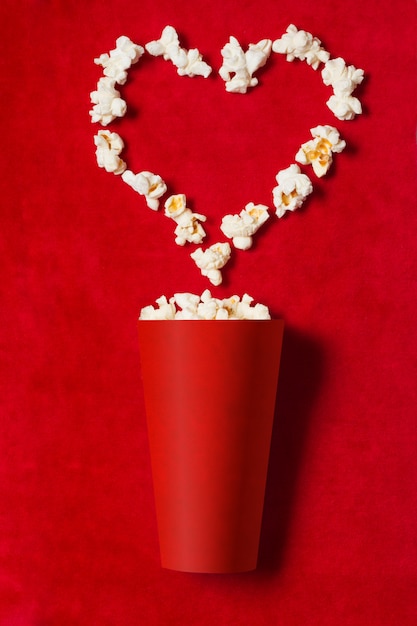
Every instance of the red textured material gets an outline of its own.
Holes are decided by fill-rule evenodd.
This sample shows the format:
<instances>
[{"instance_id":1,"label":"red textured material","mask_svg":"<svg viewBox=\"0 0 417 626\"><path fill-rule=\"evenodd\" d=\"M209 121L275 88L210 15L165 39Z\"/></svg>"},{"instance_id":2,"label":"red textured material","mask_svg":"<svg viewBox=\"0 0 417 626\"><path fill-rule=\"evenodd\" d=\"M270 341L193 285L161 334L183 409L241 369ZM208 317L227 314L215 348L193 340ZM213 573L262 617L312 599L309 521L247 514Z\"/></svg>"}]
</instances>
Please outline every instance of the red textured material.
<instances>
[{"instance_id":1,"label":"red textured material","mask_svg":"<svg viewBox=\"0 0 417 626\"><path fill-rule=\"evenodd\" d=\"M394 626L415 626L417 610L417 427L417 340L416 29L415 0L319 0L214 0L204 2L187 0L1 0L0 9L1 150L0 159L0 626ZM120 89L128 104L128 116L108 126L126 140L123 155L133 172L148 170L162 175L172 193L186 193L189 208L206 215L207 244L225 240L219 228L223 215L239 213L249 201L269 205L272 215L255 236L252 249L233 254L213 295L220 298L247 293L285 321L278 390L256 571L206 576L161 568L137 332L138 312L163 294L199 293L211 286L188 256L195 246L175 246L173 221L147 207L144 200L119 178L97 167L93 137L100 127L89 120L90 95L103 71L92 60L112 48L122 33L141 45L157 38L168 23L175 26L186 48L197 47L214 70L208 79L179 77L169 61L142 57ZM332 91L306 62L291 62L276 53L258 73L259 85L245 95L226 93L219 73L221 49L233 34L245 47L262 39L280 37L291 23L319 37L330 54L365 70L365 80L357 90L364 114L340 123L325 105ZM272 193L277 172L293 163L296 152L317 124L334 124L348 145L321 180L303 165L315 188L302 208L279 219L273 214Z\"/></svg>"},{"instance_id":2,"label":"red textured material","mask_svg":"<svg viewBox=\"0 0 417 626\"><path fill-rule=\"evenodd\" d=\"M283 328L283 320L263 321L139 321L139 334L145 401L151 452L162 565L167 568L190 572L227 573L252 570L256 567L279 368Z\"/></svg>"}]
</instances>

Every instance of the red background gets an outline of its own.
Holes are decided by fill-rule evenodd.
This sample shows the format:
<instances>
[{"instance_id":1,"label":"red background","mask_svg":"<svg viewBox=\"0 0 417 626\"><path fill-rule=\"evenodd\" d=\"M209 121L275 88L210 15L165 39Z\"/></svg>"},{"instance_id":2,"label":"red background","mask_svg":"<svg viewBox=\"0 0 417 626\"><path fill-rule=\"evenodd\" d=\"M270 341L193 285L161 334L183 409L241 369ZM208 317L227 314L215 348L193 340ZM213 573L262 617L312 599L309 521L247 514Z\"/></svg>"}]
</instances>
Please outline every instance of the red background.
<instances>
[{"instance_id":1,"label":"red background","mask_svg":"<svg viewBox=\"0 0 417 626\"><path fill-rule=\"evenodd\" d=\"M416 463L415 320L416 316L415 3L409 0L400 3L354 0L348 3L299 1L175 2L164 0L85 2L3 0L0 10L2 111L1 254L0 594L0 626L135 626L139 624L279 624L285 626L412 625L416 612ZM215 70L210 78L178 78L172 65L160 59L139 62L122 91L130 106L128 117L110 126L126 139L125 157L133 171L148 169L164 176L173 192L186 194L193 209L209 216L207 228L211 243L218 240L221 215L239 212L249 200L270 205L276 172L290 165L300 144L309 139L309 127L334 123L348 144L329 175L319 181L311 174L315 190L303 209L280 220L271 217L250 252L237 254L215 295L250 294L287 321L258 570L248 574L221 576L181 574L160 568L136 332L137 312L159 296L185 290L199 293L208 286L184 250L173 243L173 222L154 212L122 180L96 167L89 96L102 72L92 59L111 48L123 33L142 45L158 37L166 24L175 26L185 47L198 47ZM366 79L358 91L365 113L350 122L338 122L324 104L332 92L306 63L288 63L277 54L259 74L261 85L246 96L227 94L216 72L221 63L220 50L233 34L245 45L266 37L279 38L291 22L315 34L332 54L366 70Z\"/></svg>"}]
</instances>

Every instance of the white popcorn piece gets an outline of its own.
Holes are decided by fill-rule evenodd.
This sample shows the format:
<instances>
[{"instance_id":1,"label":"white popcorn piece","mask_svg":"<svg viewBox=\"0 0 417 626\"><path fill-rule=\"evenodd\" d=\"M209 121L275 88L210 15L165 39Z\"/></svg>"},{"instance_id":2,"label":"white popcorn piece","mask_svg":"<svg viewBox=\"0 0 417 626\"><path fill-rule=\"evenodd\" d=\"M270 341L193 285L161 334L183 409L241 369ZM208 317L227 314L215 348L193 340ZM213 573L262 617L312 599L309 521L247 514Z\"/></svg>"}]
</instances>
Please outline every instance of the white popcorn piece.
<instances>
[{"instance_id":1,"label":"white popcorn piece","mask_svg":"<svg viewBox=\"0 0 417 626\"><path fill-rule=\"evenodd\" d=\"M167 187L164 181L160 176L148 171L143 171L135 175L132 171L126 170L122 175L122 179L138 193L144 196L148 207L156 211L159 207L159 198L166 193Z\"/></svg>"},{"instance_id":2,"label":"white popcorn piece","mask_svg":"<svg viewBox=\"0 0 417 626\"><path fill-rule=\"evenodd\" d=\"M346 63L343 58L339 57L328 61L327 61L321 73L324 84L332 87L336 96L349 96L353 91L364 79L364 71L353 66L346 66Z\"/></svg>"},{"instance_id":3,"label":"white popcorn piece","mask_svg":"<svg viewBox=\"0 0 417 626\"><path fill-rule=\"evenodd\" d=\"M90 111L91 121L94 123L99 122L105 127L117 117L122 117L125 115L127 108L126 102L120 97L120 93L115 87L115 79L107 77L101 77L97 84L97 90L90 93L91 103L95 105Z\"/></svg>"},{"instance_id":4,"label":"white popcorn piece","mask_svg":"<svg viewBox=\"0 0 417 626\"><path fill-rule=\"evenodd\" d=\"M162 56L166 60L170 60L178 54L179 44L179 39L175 29L171 26L166 26L163 30L160 39L149 42L145 46L146 50L153 56Z\"/></svg>"},{"instance_id":5,"label":"white popcorn piece","mask_svg":"<svg viewBox=\"0 0 417 626\"><path fill-rule=\"evenodd\" d=\"M354 118L356 114L362 114L362 107L359 100L351 95L354 90L364 79L364 71L352 65L346 66L345 60L339 57L338 58L329 60L321 72L323 81L326 86L332 86L334 94L326 103L329 108L339 120L350 120Z\"/></svg>"},{"instance_id":6,"label":"white popcorn piece","mask_svg":"<svg viewBox=\"0 0 417 626\"><path fill-rule=\"evenodd\" d=\"M235 313L237 319L270 319L269 308L264 305L259 303L252 306L253 298L248 295L249 294L244 294L241 301L237 302Z\"/></svg>"},{"instance_id":7,"label":"white popcorn piece","mask_svg":"<svg viewBox=\"0 0 417 626\"><path fill-rule=\"evenodd\" d=\"M163 30L160 39L152 41L145 45L146 50L153 56L162 56L166 60L170 60L177 68L178 75L191 77L196 76L202 76L206 78L210 75L212 68L207 63L202 60L202 56L197 49L185 50L180 45L178 35L175 29L171 26L166 26Z\"/></svg>"},{"instance_id":8,"label":"white popcorn piece","mask_svg":"<svg viewBox=\"0 0 417 626\"><path fill-rule=\"evenodd\" d=\"M200 319L205 319L210 320L221 319L226 317L224 313L228 311L224 311L219 303L219 301L211 296L211 292L207 289L201 296L201 301L198 305L197 310L197 314ZM228 313L227 316L228 319Z\"/></svg>"},{"instance_id":9,"label":"white popcorn piece","mask_svg":"<svg viewBox=\"0 0 417 626\"><path fill-rule=\"evenodd\" d=\"M326 174L332 162L332 153L341 153L346 146L346 142L341 139L337 129L329 125L320 125L309 130L314 139L302 144L295 157L298 162L304 164L311 164L314 171L318 178Z\"/></svg>"},{"instance_id":10,"label":"white popcorn piece","mask_svg":"<svg viewBox=\"0 0 417 626\"><path fill-rule=\"evenodd\" d=\"M175 241L176 245L184 246L187 242L197 244L201 243L206 235L206 234L200 222L206 219L203 215L190 212L189 218L185 219L185 215L182 216L178 222L174 232L176 236ZM184 223L180 223L182 219L184 219Z\"/></svg>"},{"instance_id":11,"label":"white popcorn piece","mask_svg":"<svg viewBox=\"0 0 417 626\"><path fill-rule=\"evenodd\" d=\"M362 114L362 107L360 101L356 97L348 95L332 95L326 103L328 107L332 112L336 118L343 121L348 120L352 120L358 114Z\"/></svg>"},{"instance_id":12,"label":"white popcorn piece","mask_svg":"<svg viewBox=\"0 0 417 626\"><path fill-rule=\"evenodd\" d=\"M276 177L278 184L273 190L273 201L276 208L276 214L280 219L286 211L293 211L300 207L306 198L313 190L312 184L308 176L302 173L298 165L293 164L289 167L279 172Z\"/></svg>"},{"instance_id":13,"label":"white popcorn piece","mask_svg":"<svg viewBox=\"0 0 417 626\"><path fill-rule=\"evenodd\" d=\"M225 235L231 239L236 249L247 250L252 246L253 241L252 237L265 222L269 218L268 207L260 204L256 205L252 202L247 204L245 208L237 215L227 215L223 217L220 228Z\"/></svg>"},{"instance_id":14,"label":"white popcorn piece","mask_svg":"<svg viewBox=\"0 0 417 626\"><path fill-rule=\"evenodd\" d=\"M321 47L321 41L310 33L299 29L292 24L288 26L285 34L280 38L273 42L272 47L274 52L286 55L286 59L291 62L295 59L304 60L316 70L321 62L325 63L329 58L329 53Z\"/></svg>"},{"instance_id":15,"label":"white popcorn piece","mask_svg":"<svg viewBox=\"0 0 417 626\"><path fill-rule=\"evenodd\" d=\"M178 293L174 294L173 300L175 303L181 310L180 314L176 314L177 319L198 319L198 305L200 301L200 296L190 293L186 292L184 293Z\"/></svg>"},{"instance_id":16,"label":"white popcorn piece","mask_svg":"<svg viewBox=\"0 0 417 626\"><path fill-rule=\"evenodd\" d=\"M173 298L169 302L165 296L162 296L156 300L158 307L156 308L151 305L142 308L139 319L144 320L170 320L175 319L176 309Z\"/></svg>"},{"instance_id":17,"label":"white popcorn piece","mask_svg":"<svg viewBox=\"0 0 417 626\"><path fill-rule=\"evenodd\" d=\"M202 60L202 56L197 49L191 49L188 51L183 51L185 55L181 53L175 61L173 61L177 68L177 72L179 76L187 76L191 77L198 76L202 76L206 78L210 75L212 68L207 63Z\"/></svg>"},{"instance_id":18,"label":"white popcorn piece","mask_svg":"<svg viewBox=\"0 0 417 626\"><path fill-rule=\"evenodd\" d=\"M94 59L94 63L103 67L105 76L112 78L119 84L125 84L127 77L127 70L138 61L145 51L143 47L134 43L126 36L120 36L116 41L116 48L107 53L100 54L100 57Z\"/></svg>"},{"instance_id":19,"label":"white popcorn piece","mask_svg":"<svg viewBox=\"0 0 417 626\"><path fill-rule=\"evenodd\" d=\"M271 53L272 47L272 41L269 39L264 39L255 44L249 44L248 50L246 51L245 56L247 69L251 77L257 69L259 69L265 65ZM253 79L258 83L257 79Z\"/></svg>"},{"instance_id":20,"label":"white popcorn piece","mask_svg":"<svg viewBox=\"0 0 417 626\"><path fill-rule=\"evenodd\" d=\"M105 130L100 130L96 136L94 136L94 142L96 146L96 155L98 166L104 168L107 172L111 172L117 175L122 174L126 168L126 164L119 156L124 147L123 139L116 133Z\"/></svg>"},{"instance_id":21,"label":"white popcorn piece","mask_svg":"<svg viewBox=\"0 0 417 626\"><path fill-rule=\"evenodd\" d=\"M175 243L182 246L188 242L198 244L202 242L206 234L200 222L206 221L206 216L192 212L186 205L186 196L183 194L177 194L169 197L165 203L165 215L175 221L177 225L174 232L176 236Z\"/></svg>"},{"instance_id":22,"label":"white popcorn piece","mask_svg":"<svg viewBox=\"0 0 417 626\"><path fill-rule=\"evenodd\" d=\"M159 307L147 306L141 310L139 319L144 320L238 320L267 320L271 319L268 307L262 304L253 304L253 298L246 293L241 298L236 295L223 299L214 298L208 288L200 296L189 293L177 293L168 300L164 295L155 301Z\"/></svg>"},{"instance_id":23,"label":"white popcorn piece","mask_svg":"<svg viewBox=\"0 0 417 626\"><path fill-rule=\"evenodd\" d=\"M205 250L199 248L190 255L200 270L202 275L208 278L213 285L217 286L222 283L222 275L220 270L224 267L230 258L231 254L231 249L230 244L226 242L227 243L218 243L214 244Z\"/></svg>"},{"instance_id":24,"label":"white popcorn piece","mask_svg":"<svg viewBox=\"0 0 417 626\"><path fill-rule=\"evenodd\" d=\"M219 70L219 74L225 82L226 91L232 93L246 93L248 88L258 85L258 79L252 75L265 64L270 55L272 47L272 41L268 39L264 39L255 44L250 44L245 54L238 41L235 37L231 36L228 42L221 51L223 62Z\"/></svg>"}]
</instances>

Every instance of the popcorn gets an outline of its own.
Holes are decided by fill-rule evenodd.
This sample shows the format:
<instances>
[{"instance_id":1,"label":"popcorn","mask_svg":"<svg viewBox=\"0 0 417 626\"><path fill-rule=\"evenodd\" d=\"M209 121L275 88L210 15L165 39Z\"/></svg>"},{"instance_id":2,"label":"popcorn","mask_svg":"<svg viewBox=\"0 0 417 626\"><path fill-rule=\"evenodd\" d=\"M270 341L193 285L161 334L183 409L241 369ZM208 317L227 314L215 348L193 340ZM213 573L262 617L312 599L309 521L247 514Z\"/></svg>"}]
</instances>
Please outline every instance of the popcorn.
<instances>
[{"instance_id":1,"label":"popcorn","mask_svg":"<svg viewBox=\"0 0 417 626\"><path fill-rule=\"evenodd\" d=\"M147 171L141 172L135 175L132 171L126 170L122 175L122 179L136 191L141 195L145 196L147 206L153 210L158 210L159 206L159 198L165 194L167 187L165 183L160 176Z\"/></svg>"},{"instance_id":2,"label":"popcorn","mask_svg":"<svg viewBox=\"0 0 417 626\"><path fill-rule=\"evenodd\" d=\"M96 155L98 166L104 168L107 172L111 172L117 175L122 174L126 168L126 163L121 159L119 155L124 147L123 139L117 133L104 130L100 130L94 138L94 142L96 146Z\"/></svg>"},{"instance_id":3,"label":"popcorn","mask_svg":"<svg viewBox=\"0 0 417 626\"><path fill-rule=\"evenodd\" d=\"M186 196L183 194L169 196L165 203L165 215L175 221L177 225L174 232L176 236L175 243L182 246L187 242L198 244L202 242L206 234L200 223L206 221L206 216L192 212L186 205Z\"/></svg>"},{"instance_id":4,"label":"popcorn","mask_svg":"<svg viewBox=\"0 0 417 626\"><path fill-rule=\"evenodd\" d=\"M157 309L151 305L142 308L139 319L158 320L167 320L175 318L176 309L174 304L170 299L169 303L165 296L162 296L156 300L158 307Z\"/></svg>"},{"instance_id":5,"label":"popcorn","mask_svg":"<svg viewBox=\"0 0 417 626\"><path fill-rule=\"evenodd\" d=\"M286 33L281 38L274 41L271 47L275 53L286 54L287 61L292 61L296 58L300 60L306 60L309 65L316 69L321 62L326 62L329 58L330 54L321 47L321 41L310 33L303 30L299 30L292 24L288 26Z\"/></svg>"},{"instance_id":6,"label":"popcorn","mask_svg":"<svg viewBox=\"0 0 417 626\"><path fill-rule=\"evenodd\" d=\"M200 270L202 275L207 277L213 285L217 286L222 283L222 275L220 271L226 264L230 258L231 254L231 249L230 244L226 242L227 243L216 243L203 251L202 248L198 248L195 252L190 255Z\"/></svg>"},{"instance_id":7,"label":"popcorn","mask_svg":"<svg viewBox=\"0 0 417 626\"><path fill-rule=\"evenodd\" d=\"M321 73L323 81L326 86L332 86L334 95L330 97L326 104L338 119L343 120L350 120L354 118L356 114L362 113L362 109L360 101L351 95L354 90L364 79L364 71L353 66L346 66L345 60L339 57L338 58L327 61L324 68Z\"/></svg>"},{"instance_id":8,"label":"popcorn","mask_svg":"<svg viewBox=\"0 0 417 626\"><path fill-rule=\"evenodd\" d=\"M235 312L237 319L271 319L268 308L265 305L258 303L252 306L253 298L245 294L242 298L242 300L236 304Z\"/></svg>"},{"instance_id":9,"label":"popcorn","mask_svg":"<svg viewBox=\"0 0 417 626\"><path fill-rule=\"evenodd\" d=\"M231 37L221 51L223 61L218 73L225 82L226 91L234 93L246 93L247 89L258 85L258 79L252 75L267 62L272 51L286 55L287 61L304 60L315 69L323 62L322 77L324 84L332 86L334 93L326 103L338 119L349 120L362 111L361 102L351 94L364 78L363 70L347 65L342 58L330 59L329 53L321 47L320 40L291 24L283 36L273 42L269 38L250 45L245 53L236 37ZM98 80L96 91L90 93L93 109L89 112L93 122L99 122L104 126L126 113L127 105L114 85L126 83L128 70L146 51L124 35L116 39L116 48L93 60L104 68L104 76ZM257 314L265 315L261 305L251 306L252 298L246 295L240 300L237 296L219 302L207 291L200 298L191 294L176 294L177 302L162 297L156 301L158 307L144 307L143 319L232 319L250 318L257 306ZM155 211L159 210L160 198L167 192L167 185L159 175L146 170L134 175L119 155L125 146L118 133L102 130L94 138L98 166L122 176L122 180L145 198L148 207ZM186 50L180 46L178 35L173 26L165 26L159 39L150 42L144 47L153 57L161 56L175 65L180 76L210 75L212 68L202 60L202 56L197 49ZM296 161L304 165L310 164L318 178L326 174L332 162L333 154L344 150L346 143L332 125L319 126L310 129L312 139L302 145L294 157ZM288 211L293 211L300 207L313 189L310 178L302 173L298 165L294 164L276 174L277 185L272 191L276 214L280 219ZM251 202L237 215L224 215L220 228L237 249L248 250L253 244L253 236L270 216L268 206ZM187 207L184 193L169 196L164 205L164 214L175 222L175 243L183 247L187 242L199 245L206 236L202 224L207 218ZM222 269L231 258L231 246L228 242L215 244L205 249L199 248L190 255L203 275L216 287L222 283ZM180 307L180 312L176 312L175 303Z\"/></svg>"},{"instance_id":10,"label":"popcorn","mask_svg":"<svg viewBox=\"0 0 417 626\"><path fill-rule=\"evenodd\" d=\"M165 215L170 218L176 220L182 214L187 211L191 211L186 206L186 196L183 194L178 194L170 196L166 201L165 204Z\"/></svg>"},{"instance_id":11,"label":"popcorn","mask_svg":"<svg viewBox=\"0 0 417 626\"><path fill-rule=\"evenodd\" d=\"M346 142L340 139L340 135L336 128L328 125L320 126L310 129L313 139L303 144L297 153L294 159L303 164L311 164L316 175L320 177L326 174L332 162L332 152L341 153L346 146Z\"/></svg>"},{"instance_id":12,"label":"popcorn","mask_svg":"<svg viewBox=\"0 0 417 626\"><path fill-rule=\"evenodd\" d=\"M255 87L258 83L258 79L253 77L254 72L264 65L271 53L272 41L268 39L264 39L255 44L250 44L245 54L238 41L235 37L231 36L229 42L225 45L221 51L223 59L223 63L219 70L219 74L226 84L226 91L233 93L246 93L248 87ZM233 78L230 74L234 74Z\"/></svg>"},{"instance_id":13,"label":"popcorn","mask_svg":"<svg viewBox=\"0 0 417 626\"><path fill-rule=\"evenodd\" d=\"M112 78L119 84L124 84L127 78L127 74L126 70L130 68L132 64L135 64L144 53L144 48L134 43L127 36L120 36L116 41L116 48L111 50L109 54L105 53L94 59L94 63L103 67L105 76Z\"/></svg>"},{"instance_id":14,"label":"popcorn","mask_svg":"<svg viewBox=\"0 0 417 626\"><path fill-rule=\"evenodd\" d=\"M198 50L199 49L191 49L186 52L186 58L183 60L178 59L177 63L173 63L176 65L178 75L183 76L188 76L192 77L200 75L206 78L210 75L212 68L207 63L202 60L202 56Z\"/></svg>"},{"instance_id":15,"label":"popcorn","mask_svg":"<svg viewBox=\"0 0 417 626\"><path fill-rule=\"evenodd\" d=\"M324 68L321 73L323 81L326 86L332 86L336 96L349 96L353 91L364 79L364 71L353 66L346 66L345 60L339 57L338 58L327 61Z\"/></svg>"},{"instance_id":16,"label":"popcorn","mask_svg":"<svg viewBox=\"0 0 417 626\"><path fill-rule=\"evenodd\" d=\"M313 190L312 184L308 176L302 174L298 165L293 164L286 169L279 172L276 177L278 184L273 190L273 201L276 208L276 214L280 219L286 211L293 211L301 206L306 198Z\"/></svg>"},{"instance_id":17,"label":"popcorn","mask_svg":"<svg viewBox=\"0 0 417 626\"><path fill-rule=\"evenodd\" d=\"M186 75L192 77L198 75L207 78L213 69L202 60L202 56L197 49L186 50L180 47L178 35L172 26L166 26L163 30L160 40L152 41L145 45L146 50L153 56L162 56L166 60L170 60L177 68L177 73L181 76Z\"/></svg>"},{"instance_id":18,"label":"popcorn","mask_svg":"<svg viewBox=\"0 0 417 626\"><path fill-rule=\"evenodd\" d=\"M328 107L339 120L352 120L356 114L362 114L362 107L360 101L356 97L343 95L343 96L332 95L326 103Z\"/></svg>"},{"instance_id":19,"label":"popcorn","mask_svg":"<svg viewBox=\"0 0 417 626\"><path fill-rule=\"evenodd\" d=\"M239 215L228 215L224 216L220 227L222 231L227 237L231 238L235 247L242 250L248 250L252 245L253 241L252 237L264 222L269 218L268 207L260 204L256 206L252 201L243 209Z\"/></svg>"},{"instance_id":20,"label":"popcorn","mask_svg":"<svg viewBox=\"0 0 417 626\"><path fill-rule=\"evenodd\" d=\"M185 292L186 293L178 293L174 294L172 301L182 310L176 313L177 319L195 319L197 315L198 306L200 302L200 297L197 295Z\"/></svg>"},{"instance_id":21,"label":"popcorn","mask_svg":"<svg viewBox=\"0 0 417 626\"><path fill-rule=\"evenodd\" d=\"M205 290L201 296L188 293L177 293L168 300L164 295L155 301L159 307L147 306L141 310L139 320L166 320L170 319L181 320L195 319L200 320L267 320L271 319L268 307L262 304L253 304L253 298L246 293L241 297L235 295L229 298L223 299L214 298L209 290Z\"/></svg>"},{"instance_id":22,"label":"popcorn","mask_svg":"<svg viewBox=\"0 0 417 626\"><path fill-rule=\"evenodd\" d=\"M166 60L171 60L177 56L180 51L179 39L175 29L171 26L166 26L162 32L161 38L158 40L152 41L145 45L146 50L153 56L162 56Z\"/></svg>"},{"instance_id":23,"label":"popcorn","mask_svg":"<svg viewBox=\"0 0 417 626\"><path fill-rule=\"evenodd\" d=\"M117 117L124 117L127 107L126 103L120 96L120 92L115 87L116 80L108 77L101 77L97 84L97 90L90 93L91 103L95 105L90 112L91 119L92 123L99 122L105 127Z\"/></svg>"}]
</instances>

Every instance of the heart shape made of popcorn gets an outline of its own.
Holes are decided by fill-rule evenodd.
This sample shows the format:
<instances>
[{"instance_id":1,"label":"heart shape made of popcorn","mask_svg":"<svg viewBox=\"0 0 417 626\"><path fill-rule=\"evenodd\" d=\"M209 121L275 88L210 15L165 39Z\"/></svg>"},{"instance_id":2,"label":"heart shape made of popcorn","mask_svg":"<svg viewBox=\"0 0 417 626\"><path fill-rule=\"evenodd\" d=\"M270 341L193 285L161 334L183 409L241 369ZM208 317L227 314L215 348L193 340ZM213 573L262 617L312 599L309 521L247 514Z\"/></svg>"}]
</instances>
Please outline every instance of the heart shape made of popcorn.
<instances>
[{"instance_id":1,"label":"heart shape made of popcorn","mask_svg":"<svg viewBox=\"0 0 417 626\"><path fill-rule=\"evenodd\" d=\"M364 78L364 71L351 65L347 66L342 58L331 58L319 39L291 24L283 35L274 41L267 39L251 44L245 52L233 36L221 51L223 61L219 71L227 92L243 94L259 85L255 73L266 64L272 52L285 55L288 61L303 60L316 71L322 63L321 77L325 85L333 87L333 93L326 104L339 121L351 120L362 111L361 102L351 94ZM128 69L146 53L154 57L161 56L175 66L179 76L207 78L213 70L203 59L198 49L187 50L181 47L177 33L173 27L167 25L158 40L151 41L143 47L122 36L116 40L116 48L93 60L103 68L103 74L90 96L93 106L90 112L92 122L107 127L114 119L124 117L128 106L115 85L124 85L128 77ZM125 144L119 133L100 129L95 137L97 164L108 172L121 176L122 180L143 197L151 210L158 211L161 199L165 196L164 215L175 222L175 243L181 246L201 244L206 236L203 225L207 217L188 208L185 193L168 193L167 185L159 174L148 171L132 172L121 156ZM295 156L295 162L277 173L272 195L276 215L279 219L288 211L293 211L301 206L314 189L309 176L302 172L298 164L311 166L316 176L321 177L327 173L335 153L339 153L347 146L335 126L319 125L311 129L311 139L302 144ZM249 202L239 214L224 216L219 229L228 241L220 241L206 248L198 247L190 255L201 272L215 287L222 282L222 269L231 258L232 250L247 250L251 247L254 235L270 216L269 206Z\"/></svg>"}]
</instances>

